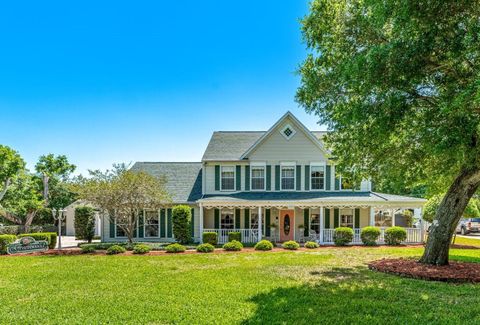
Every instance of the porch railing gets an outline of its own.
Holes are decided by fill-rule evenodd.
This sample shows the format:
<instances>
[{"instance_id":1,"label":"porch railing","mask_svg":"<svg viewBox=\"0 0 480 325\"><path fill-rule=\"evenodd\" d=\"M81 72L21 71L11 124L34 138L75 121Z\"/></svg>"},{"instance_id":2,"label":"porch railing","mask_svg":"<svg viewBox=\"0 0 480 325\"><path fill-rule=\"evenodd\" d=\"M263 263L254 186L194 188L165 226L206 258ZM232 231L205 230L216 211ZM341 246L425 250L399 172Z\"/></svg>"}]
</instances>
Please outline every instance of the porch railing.
<instances>
[{"instance_id":1,"label":"porch railing","mask_svg":"<svg viewBox=\"0 0 480 325\"><path fill-rule=\"evenodd\" d=\"M407 233L407 237L404 243L422 243L422 230L419 228L405 228ZM333 244L334 242L333 237L334 229L323 229L323 243L328 244ZM361 232L361 228L354 228L354 236L352 244L362 244L361 238L360 236ZM386 228L380 228L380 236L378 240L378 244L384 244L385 232Z\"/></svg>"},{"instance_id":2,"label":"porch railing","mask_svg":"<svg viewBox=\"0 0 480 325\"><path fill-rule=\"evenodd\" d=\"M217 234L217 239L219 244L223 244L228 242L228 233L233 232L240 232L241 236L241 241L245 243L256 243L258 240L258 230L256 229L205 229L202 231L207 232L216 232Z\"/></svg>"}]
</instances>

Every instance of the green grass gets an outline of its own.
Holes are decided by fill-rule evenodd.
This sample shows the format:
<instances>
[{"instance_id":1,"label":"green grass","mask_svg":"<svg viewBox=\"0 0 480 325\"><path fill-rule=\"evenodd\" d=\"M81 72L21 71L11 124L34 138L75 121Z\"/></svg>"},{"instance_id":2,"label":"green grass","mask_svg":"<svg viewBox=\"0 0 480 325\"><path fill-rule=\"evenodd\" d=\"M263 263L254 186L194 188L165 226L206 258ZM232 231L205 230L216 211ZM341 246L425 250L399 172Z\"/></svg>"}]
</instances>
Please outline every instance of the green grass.
<instances>
[{"instance_id":1,"label":"green grass","mask_svg":"<svg viewBox=\"0 0 480 325\"><path fill-rule=\"evenodd\" d=\"M479 246L480 248L480 237L479 239L475 238L470 238L457 236L455 239L455 244L460 245Z\"/></svg>"},{"instance_id":2,"label":"green grass","mask_svg":"<svg viewBox=\"0 0 480 325\"><path fill-rule=\"evenodd\" d=\"M377 324L480 323L480 304L479 285L465 284L457 285L408 279L369 271L365 262L385 257L402 256L420 256L422 248L335 248L304 251L146 256L106 256L102 255L15 257L0 258L0 324L61 323L77 324L81 323L162 324L168 323L211 324L255 323L336 324ZM452 259L476 262L480 262L480 250L457 250L451 250Z\"/></svg>"}]
</instances>

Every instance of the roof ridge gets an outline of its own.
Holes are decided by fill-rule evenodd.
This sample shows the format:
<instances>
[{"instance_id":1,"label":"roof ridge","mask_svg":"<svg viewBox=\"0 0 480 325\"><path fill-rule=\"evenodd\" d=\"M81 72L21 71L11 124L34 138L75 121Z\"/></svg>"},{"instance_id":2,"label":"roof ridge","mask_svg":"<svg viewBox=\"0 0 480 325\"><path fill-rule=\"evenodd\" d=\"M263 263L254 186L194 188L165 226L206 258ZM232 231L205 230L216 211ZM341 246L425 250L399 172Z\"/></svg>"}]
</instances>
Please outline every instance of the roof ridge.
<instances>
[{"instance_id":1,"label":"roof ridge","mask_svg":"<svg viewBox=\"0 0 480 325\"><path fill-rule=\"evenodd\" d=\"M229 130L225 131L219 130L221 131L212 131L215 133L263 133L268 131L264 131L258 130L260 131L244 130Z\"/></svg>"},{"instance_id":2,"label":"roof ridge","mask_svg":"<svg viewBox=\"0 0 480 325\"><path fill-rule=\"evenodd\" d=\"M199 164L203 163L201 161L197 161L193 162L193 161L188 162L178 161L179 162L173 161L138 161L134 163L137 164L137 163L146 164Z\"/></svg>"}]
</instances>

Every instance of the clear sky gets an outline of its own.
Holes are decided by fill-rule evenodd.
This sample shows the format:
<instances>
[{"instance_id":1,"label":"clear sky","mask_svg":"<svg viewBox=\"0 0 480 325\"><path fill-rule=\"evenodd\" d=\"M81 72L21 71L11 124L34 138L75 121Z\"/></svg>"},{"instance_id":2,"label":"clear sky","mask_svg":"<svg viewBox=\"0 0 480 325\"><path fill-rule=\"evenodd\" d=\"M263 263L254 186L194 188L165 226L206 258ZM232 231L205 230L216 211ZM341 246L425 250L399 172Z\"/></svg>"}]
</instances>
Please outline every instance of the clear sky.
<instances>
[{"instance_id":1,"label":"clear sky","mask_svg":"<svg viewBox=\"0 0 480 325\"><path fill-rule=\"evenodd\" d=\"M301 37L299 19L307 13L308 3L302 0L254 0L232 1L221 0L147 1L63 1L6 1L0 5L0 143L15 148L25 159L31 169L39 156L47 153L66 154L83 174L87 169L108 168L115 162L156 161L199 161L214 130L266 130L289 109L311 129L320 129L314 116L307 115L294 101L294 95L300 81L295 71L307 53Z\"/></svg>"}]
</instances>

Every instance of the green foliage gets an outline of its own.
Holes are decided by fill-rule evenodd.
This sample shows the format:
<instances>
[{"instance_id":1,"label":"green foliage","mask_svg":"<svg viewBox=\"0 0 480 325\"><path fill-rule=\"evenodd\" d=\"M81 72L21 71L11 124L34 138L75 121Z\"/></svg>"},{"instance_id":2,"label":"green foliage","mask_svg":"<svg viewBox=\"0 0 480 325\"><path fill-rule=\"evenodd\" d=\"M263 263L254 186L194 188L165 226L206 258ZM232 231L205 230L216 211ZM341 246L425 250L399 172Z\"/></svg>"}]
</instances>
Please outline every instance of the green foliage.
<instances>
[{"instance_id":1,"label":"green foliage","mask_svg":"<svg viewBox=\"0 0 480 325\"><path fill-rule=\"evenodd\" d=\"M113 245L109 247L106 252L107 255L112 255L121 254L126 252L126 250L123 246L117 245Z\"/></svg>"},{"instance_id":2,"label":"green foliage","mask_svg":"<svg viewBox=\"0 0 480 325\"><path fill-rule=\"evenodd\" d=\"M307 241L304 245L305 248L312 249L319 248L319 244L313 241Z\"/></svg>"},{"instance_id":3,"label":"green foliage","mask_svg":"<svg viewBox=\"0 0 480 325\"><path fill-rule=\"evenodd\" d=\"M215 247L211 244L207 243L203 243L203 244L198 245L196 249L198 253L199 252L204 253L209 253L214 251Z\"/></svg>"},{"instance_id":4,"label":"green foliage","mask_svg":"<svg viewBox=\"0 0 480 325\"><path fill-rule=\"evenodd\" d=\"M89 244L85 243L80 244L79 247L81 248L89 246L94 248L96 250L106 250L110 247L116 245L125 247L127 249L131 248L131 246L129 243L123 242L103 242L101 243L93 243Z\"/></svg>"},{"instance_id":5,"label":"green foliage","mask_svg":"<svg viewBox=\"0 0 480 325\"><path fill-rule=\"evenodd\" d=\"M273 245L270 241L266 240L262 240L258 242L257 242L255 246L254 247L255 250L266 251L272 250L273 249Z\"/></svg>"},{"instance_id":6,"label":"green foliage","mask_svg":"<svg viewBox=\"0 0 480 325\"><path fill-rule=\"evenodd\" d=\"M133 254L145 254L150 252L151 250L150 246L143 244L136 244L133 248Z\"/></svg>"},{"instance_id":7,"label":"green foliage","mask_svg":"<svg viewBox=\"0 0 480 325\"><path fill-rule=\"evenodd\" d=\"M4 235L0 235L0 254L6 254L7 252L7 246L15 241L18 238L14 235L8 234L2 234Z\"/></svg>"},{"instance_id":8,"label":"green foliage","mask_svg":"<svg viewBox=\"0 0 480 325\"><path fill-rule=\"evenodd\" d=\"M88 206L79 206L75 208L75 218L74 223L76 238L86 240L90 243L95 235L95 213L93 208Z\"/></svg>"},{"instance_id":9,"label":"green foliage","mask_svg":"<svg viewBox=\"0 0 480 325\"><path fill-rule=\"evenodd\" d=\"M241 242L236 240L233 240L228 242L223 245L223 249L227 251L241 251L243 248L243 246Z\"/></svg>"},{"instance_id":10,"label":"green foliage","mask_svg":"<svg viewBox=\"0 0 480 325\"><path fill-rule=\"evenodd\" d=\"M385 230L385 243L388 245L399 245L404 241L405 241L407 237L407 233L405 229L401 227L395 226L396 227L392 227Z\"/></svg>"},{"instance_id":11,"label":"green foliage","mask_svg":"<svg viewBox=\"0 0 480 325\"><path fill-rule=\"evenodd\" d=\"M57 239L57 233L53 232L42 232L40 233L32 233L20 234L19 233L18 238L27 237L31 237L35 239L36 240L43 240L47 241L49 248L49 249L53 249L56 247Z\"/></svg>"},{"instance_id":12,"label":"green foliage","mask_svg":"<svg viewBox=\"0 0 480 325\"><path fill-rule=\"evenodd\" d=\"M287 241L282 244L282 246L284 249L291 250L296 250L301 247L300 246L296 241L290 240L292 241Z\"/></svg>"},{"instance_id":13,"label":"green foliage","mask_svg":"<svg viewBox=\"0 0 480 325\"><path fill-rule=\"evenodd\" d=\"M431 223L434 219L437 211L439 207L444 195L434 195L427 201L423 208L423 216L422 214L423 219ZM475 218L480 217L480 211L478 207L478 199L472 198L468 203L463 214L463 217L468 218Z\"/></svg>"},{"instance_id":14,"label":"green foliage","mask_svg":"<svg viewBox=\"0 0 480 325\"><path fill-rule=\"evenodd\" d=\"M217 233L215 232L204 232L202 235L203 243L208 243L212 245L217 245Z\"/></svg>"},{"instance_id":15,"label":"green foliage","mask_svg":"<svg viewBox=\"0 0 480 325\"><path fill-rule=\"evenodd\" d=\"M352 242L354 236L354 232L352 228L346 227L339 227L334 230L333 238L335 245L340 246L344 246Z\"/></svg>"},{"instance_id":16,"label":"green foliage","mask_svg":"<svg viewBox=\"0 0 480 325\"><path fill-rule=\"evenodd\" d=\"M182 245L177 243L172 243L174 244L167 245L165 249L167 253L181 253L186 251L186 247Z\"/></svg>"},{"instance_id":17,"label":"green foliage","mask_svg":"<svg viewBox=\"0 0 480 325\"><path fill-rule=\"evenodd\" d=\"M413 212L410 210L406 209L403 211L403 215L406 223L406 227L410 228L413 227Z\"/></svg>"},{"instance_id":18,"label":"green foliage","mask_svg":"<svg viewBox=\"0 0 480 325\"><path fill-rule=\"evenodd\" d=\"M0 201L2 201L3 196L8 188L12 182L25 168L25 162L18 153L18 152L14 150L7 146L0 145Z\"/></svg>"},{"instance_id":19,"label":"green foliage","mask_svg":"<svg viewBox=\"0 0 480 325\"><path fill-rule=\"evenodd\" d=\"M241 242L241 232L229 232L228 235L228 240L231 241L235 241L233 240Z\"/></svg>"},{"instance_id":20,"label":"green foliage","mask_svg":"<svg viewBox=\"0 0 480 325\"><path fill-rule=\"evenodd\" d=\"M381 233L380 229L377 227L369 226L362 228L360 236L362 241L364 245L369 246L375 246L377 243L378 238L380 237Z\"/></svg>"},{"instance_id":21,"label":"green foliage","mask_svg":"<svg viewBox=\"0 0 480 325\"><path fill-rule=\"evenodd\" d=\"M173 228L173 233L177 241L183 244L187 244L187 243L191 242L191 207L184 205L179 205L172 208Z\"/></svg>"},{"instance_id":22,"label":"green foliage","mask_svg":"<svg viewBox=\"0 0 480 325\"><path fill-rule=\"evenodd\" d=\"M96 252L95 251L95 247L91 245L83 245L85 246L81 246L81 248L80 248L82 253L84 254L88 254Z\"/></svg>"}]
</instances>

